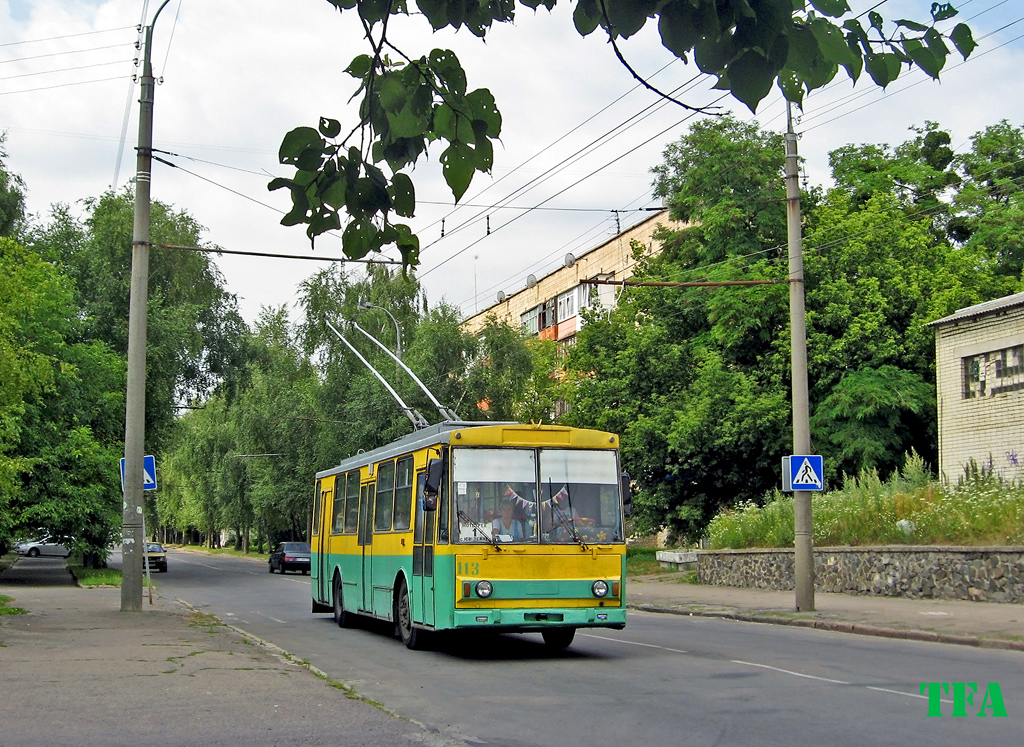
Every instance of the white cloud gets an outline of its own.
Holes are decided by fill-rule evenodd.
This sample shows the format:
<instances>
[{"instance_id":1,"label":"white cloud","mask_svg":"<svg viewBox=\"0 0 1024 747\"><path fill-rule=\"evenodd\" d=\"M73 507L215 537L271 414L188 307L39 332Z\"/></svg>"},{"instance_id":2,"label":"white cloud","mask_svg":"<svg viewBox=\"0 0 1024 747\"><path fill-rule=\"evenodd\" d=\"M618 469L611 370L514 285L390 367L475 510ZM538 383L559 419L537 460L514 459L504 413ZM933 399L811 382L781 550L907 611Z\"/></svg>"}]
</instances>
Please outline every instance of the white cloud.
<instances>
[{"instance_id":1,"label":"white cloud","mask_svg":"<svg viewBox=\"0 0 1024 747\"><path fill-rule=\"evenodd\" d=\"M565 160L543 183L508 200L516 209L452 208L450 192L440 179L436 152L415 171L420 208L412 224L424 246L421 275L432 303L445 297L469 312L489 305L498 290L517 291L528 273L542 274L558 265L566 252L587 250L615 232L615 211L651 206L649 169L658 162L665 146L685 133L689 114L637 87L600 34L581 39L571 25L571 6L564 2L551 14L519 7L515 27L495 26L486 44L465 32L430 35L423 18L402 19L393 30L396 45L417 56L436 46L455 49L467 71L470 87L490 87L502 112L504 125L493 175L478 175L463 202L494 206ZM320 114L344 119L354 82L342 69L365 48L352 12L341 16L324 0L223 0L214 4L172 1L162 12L155 31L155 71L165 79L155 94L154 147L179 154L168 158L181 168L154 166L153 197L186 210L209 229L207 239L231 250L311 254L302 229L278 226L279 215L254 200L286 211L287 195L265 190L271 175L286 175L275 156L282 137L291 127L315 124ZM111 184L118 152L142 3L137 0L0 2L0 131L7 131L8 167L26 179L30 211L44 216L50 204L97 196ZM827 151L849 142L903 142L910 127L932 119L953 132L954 146L965 147L971 134L1001 119L1024 124L1018 71L1024 68L1024 21L984 40L970 62L957 68L954 54L941 84L909 77L879 92L866 77L855 87L841 81L809 98L802 120L800 150L813 183L827 181ZM225 256L217 261L251 322L261 306L293 303L297 283L313 271L313 263ZM634 67L662 90L671 91L693 79L695 68L671 61L652 27L621 46ZM998 0L969 0L959 3L978 37L1020 18L1014 3L997 6ZM118 187L134 173L138 88L134 88ZM887 17L923 17L931 3L908 0L883 7ZM782 103L765 101L757 120L765 127L785 127ZM578 160L576 151L634 117L644 117ZM688 103L707 104L719 95L705 82L681 95ZM316 255L340 256L340 242L329 237L317 242ZM746 108L729 98L722 105L745 118ZM841 109L834 102L851 93L859 98ZM642 214L619 213L626 225ZM90 48L88 53L40 56ZM440 218L445 217L445 237L440 239ZM30 75L69 67L75 71ZM149 1L146 18L160 6Z\"/></svg>"}]
</instances>

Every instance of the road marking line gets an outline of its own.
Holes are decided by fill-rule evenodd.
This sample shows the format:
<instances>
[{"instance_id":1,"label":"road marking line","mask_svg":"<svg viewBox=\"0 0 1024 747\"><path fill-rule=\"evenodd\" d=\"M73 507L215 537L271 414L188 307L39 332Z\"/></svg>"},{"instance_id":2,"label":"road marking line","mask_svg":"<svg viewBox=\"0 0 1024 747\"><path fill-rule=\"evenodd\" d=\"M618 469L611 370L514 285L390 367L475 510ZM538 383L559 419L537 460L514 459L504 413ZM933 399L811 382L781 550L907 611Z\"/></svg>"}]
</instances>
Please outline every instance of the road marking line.
<instances>
[{"instance_id":1,"label":"road marking line","mask_svg":"<svg viewBox=\"0 0 1024 747\"><path fill-rule=\"evenodd\" d=\"M687 654L687 651L650 644L613 638L591 634L579 634L583 637L592 638L619 643L644 647L648 647L671 652L683 654Z\"/></svg>"},{"instance_id":2,"label":"road marking line","mask_svg":"<svg viewBox=\"0 0 1024 747\"><path fill-rule=\"evenodd\" d=\"M810 675L783 669L767 665L737 660L732 660L733 663L767 669L799 677L843 685L849 685L853 683L843 681Z\"/></svg>"},{"instance_id":3,"label":"road marking line","mask_svg":"<svg viewBox=\"0 0 1024 747\"><path fill-rule=\"evenodd\" d=\"M871 686L865 686L867 689L892 694L923 699L928 699L929 696L920 694L903 692L890 689ZM950 704L954 701L940 698L940 702Z\"/></svg>"},{"instance_id":4,"label":"road marking line","mask_svg":"<svg viewBox=\"0 0 1024 747\"><path fill-rule=\"evenodd\" d=\"M844 685L852 685L852 683L844 681L820 677L787 670L767 665L737 660L732 660L733 663L767 669L795 676L837 684ZM862 686L867 689L875 691L909 697L924 699L928 699L929 696L884 688L872 686ZM951 700L940 698L940 702L944 703L951 704Z\"/></svg>"}]
</instances>

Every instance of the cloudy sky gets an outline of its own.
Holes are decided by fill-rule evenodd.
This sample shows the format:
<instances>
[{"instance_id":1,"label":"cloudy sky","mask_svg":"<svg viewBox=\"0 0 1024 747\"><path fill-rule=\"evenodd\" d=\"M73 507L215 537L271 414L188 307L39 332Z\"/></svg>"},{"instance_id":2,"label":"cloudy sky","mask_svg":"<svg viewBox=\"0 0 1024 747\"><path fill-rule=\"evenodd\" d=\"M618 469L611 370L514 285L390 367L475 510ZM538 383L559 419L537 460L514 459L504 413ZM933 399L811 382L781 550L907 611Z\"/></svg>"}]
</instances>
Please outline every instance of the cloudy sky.
<instances>
[{"instance_id":1,"label":"cloudy sky","mask_svg":"<svg viewBox=\"0 0 1024 747\"><path fill-rule=\"evenodd\" d=\"M391 38L412 57L436 47L454 49L467 71L470 88L490 87L504 118L493 175L478 175L458 208L441 178L436 153L415 171L419 208L411 224L424 247L419 273L431 303L445 299L470 314L493 303L496 293L521 290L528 274L543 275L558 266L567 252L582 253L643 218L652 201L650 168L659 162L665 146L686 133L695 116L638 87L599 34L581 39L571 24L571 5L564 1L553 13L519 8L515 25L495 27L485 43L464 32L430 35L424 19L415 16L392 26ZM339 258L340 239L323 237L312 252L301 228L278 225L289 205L287 195L265 189L270 177L291 174L276 163L281 136L296 125L315 126L321 115L352 121L348 104L355 82L342 71L365 47L354 13L339 14L324 0L170 0L155 26L153 59L156 76L154 144L174 166L154 163L152 197L187 211L207 229L206 240L228 250ZM138 108L136 26L151 19L162 0L0 0L0 132L6 132L7 167L26 181L29 211L43 220L54 202L71 204L125 185L134 174ZM866 77L854 88L842 73L829 87L809 97L797 127L810 183L828 185L827 152L846 143L901 143L911 127L932 119L951 131L955 150L967 150L971 134L1002 119L1024 126L1024 8L1018 0L962 0L956 3L980 45L967 64L952 54L939 84L913 72L880 91ZM308 261L222 256L217 261L246 318L253 322L261 307L294 303L297 284L321 265ZM633 67L656 87L695 105L717 105L747 120L755 117L661 48L653 23L621 48ZM857 13L875 7L887 17L926 18L931 3L919 0L850 0ZM755 121L765 128L785 129L785 107L777 95L763 101Z\"/></svg>"}]
</instances>

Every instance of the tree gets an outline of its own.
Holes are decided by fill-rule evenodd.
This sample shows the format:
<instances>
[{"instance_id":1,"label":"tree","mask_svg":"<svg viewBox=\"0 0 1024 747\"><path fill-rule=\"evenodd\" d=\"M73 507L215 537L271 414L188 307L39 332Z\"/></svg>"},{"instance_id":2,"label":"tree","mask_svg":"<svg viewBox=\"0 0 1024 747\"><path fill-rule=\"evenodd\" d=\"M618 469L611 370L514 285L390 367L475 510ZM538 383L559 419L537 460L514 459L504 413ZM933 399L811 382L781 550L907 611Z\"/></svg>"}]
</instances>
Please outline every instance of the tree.
<instances>
[{"instance_id":1,"label":"tree","mask_svg":"<svg viewBox=\"0 0 1024 747\"><path fill-rule=\"evenodd\" d=\"M15 235L24 222L24 183L19 175L10 173L7 169L4 162L7 156L4 146L6 138L6 133L0 133L0 237L9 237Z\"/></svg>"},{"instance_id":2,"label":"tree","mask_svg":"<svg viewBox=\"0 0 1024 747\"><path fill-rule=\"evenodd\" d=\"M440 156L444 176L457 202L464 195L476 171L490 172L493 162L493 143L501 134L501 117L491 93L484 87L469 91L466 73L451 50L435 49L418 57L398 48L387 34L391 16L408 14L408 3L377 0L327 0L341 12L355 10L365 30L369 53L355 57L345 71L358 81L359 119L348 132L338 120L322 116L317 127L299 127L286 134L279 152L280 162L297 170L292 178L274 178L268 188L289 190L294 208L281 220L284 225L306 224L310 240L326 231L342 229L341 210L349 217L342 236L345 254L358 259L394 243L408 265L418 263L419 243L407 225L393 222L391 214L410 218L415 210L415 189L407 173L435 139L447 144ZM656 20L663 46L687 64L691 57L702 73L717 77L716 87L726 90L753 111L775 84L789 100L801 104L805 93L828 84L842 67L854 82L865 72L881 88L895 80L904 66L918 68L937 79L949 53L948 40L965 59L976 46L969 27L960 23L945 37L935 27L958 13L950 4L933 3L930 24L901 19L889 24L873 9L868 14L866 28L844 0L774 0L577 0L573 18L577 31L584 36L602 28L620 61L635 75L616 42L634 35L651 20ZM493 24L514 21L515 0L469 3L459 0L417 0L416 6L434 31L450 26L484 38ZM557 0L519 0L527 8L553 8ZM390 180L379 165L384 162L391 172Z\"/></svg>"},{"instance_id":3,"label":"tree","mask_svg":"<svg viewBox=\"0 0 1024 747\"><path fill-rule=\"evenodd\" d=\"M86 564L102 563L120 516L120 500L116 466L122 447L124 364L103 342L81 339L81 315L74 303L74 284L39 255L5 238L0 241L0 467L0 545L15 531L34 531L41 528L60 538L74 540L73 550L82 553Z\"/></svg>"},{"instance_id":4,"label":"tree","mask_svg":"<svg viewBox=\"0 0 1024 747\"><path fill-rule=\"evenodd\" d=\"M955 205L959 212L952 222L951 237L989 258L996 266L996 273L1018 280L1024 271L1024 168L1024 132L1005 120L973 135L971 152L956 158L956 165L963 175L964 185L956 197Z\"/></svg>"},{"instance_id":5,"label":"tree","mask_svg":"<svg viewBox=\"0 0 1024 747\"><path fill-rule=\"evenodd\" d=\"M244 365L244 351L240 345L246 327L238 312L236 297L225 290L225 281L207 254L156 248L151 255L147 322L146 427L148 447L157 452L170 434L177 405L207 394L226 377L230 377ZM128 191L118 194L111 192L85 202L88 212L81 224L66 206L55 206L49 223L31 232L31 243L41 254L60 264L75 282L76 301L87 323L82 335L103 341L126 358L134 198ZM151 213L152 242L180 246L202 246L203 228L189 214L155 201Z\"/></svg>"},{"instance_id":6,"label":"tree","mask_svg":"<svg viewBox=\"0 0 1024 747\"><path fill-rule=\"evenodd\" d=\"M830 154L837 186L827 192L804 195L806 305L813 448L827 455L828 477L833 481L868 468L891 472L911 450L934 462L936 454L934 336L926 324L959 308L1013 292L1017 282L1001 274L1006 262L972 240L960 247L948 241L946 228L957 215L956 190L972 180L958 174L944 131L929 122L900 146L850 145ZM792 441L790 418L790 331L785 285L756 288L627 288L612 313L589 316L568 359L579 384L567 421L621 433L623 461L638 486L636 518L642 529L668 525L676 535L698 536L718 508L742 500L759 500L779 483L779 463ZM673 216L691 224L680 231L663 233L663 252L645 260L638 251L636 280L732 280L782 278L786 274L784 202L781 192L782 151L775 136L724 118L703 122L666 151L665 163L655 169L655 190L667 200Z\"/></svg>"}]
</instances>

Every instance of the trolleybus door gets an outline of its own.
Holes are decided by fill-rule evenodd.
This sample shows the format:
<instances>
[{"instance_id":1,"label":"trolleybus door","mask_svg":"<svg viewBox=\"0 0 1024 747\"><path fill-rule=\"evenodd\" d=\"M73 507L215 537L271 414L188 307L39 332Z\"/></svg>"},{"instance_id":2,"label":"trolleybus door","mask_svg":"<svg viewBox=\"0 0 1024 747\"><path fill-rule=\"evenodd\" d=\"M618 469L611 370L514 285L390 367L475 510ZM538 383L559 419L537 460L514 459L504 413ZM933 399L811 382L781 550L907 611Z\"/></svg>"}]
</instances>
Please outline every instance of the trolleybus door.
<instances>
[{"instance_id":1,"label":"trolleybus door","mask_svg":"<svg viewBox=\"0 0 1024 747\"><path fill-rule=\"evenodd\" d=\"M435 519L436 511L424 512L423 507L423 486L426 474L422 472L418 475L415 495L416 501L412 571L413 612L415 621L434 626L434 590L433 575Z\"/></svg>"},{"instance_id":2,"label":"trolleybus door","mask_svg":"<svg viewBox=\"0 0 1024 747\"><path fill-rule=\"evenodd\" d=\"M372 598L371 564L372 554L372 535L374 483L362 484L360 491L359 528L358 540L362 554L361 599L361 610L371 610Z\"/></svg>"},{"instance_id":3,"label":"trolleybus door","mask_svg":"<svg viewBox=\"0 0 1024 747\"><path fill-rule=\"evenodd\" d=\"M319 536L314 538L316 553L316 563L311 571L315 576L318 600L325 602L329 600L329 586L330 580L326 578L327 574L329 547L328 539L332 530L331 518L333 514L333 503L332 498L334 491L330 490L322 490L319 494L319 501L317 505L318 516L313 525L319 525Z\"/></svg>"}]
</instances>

